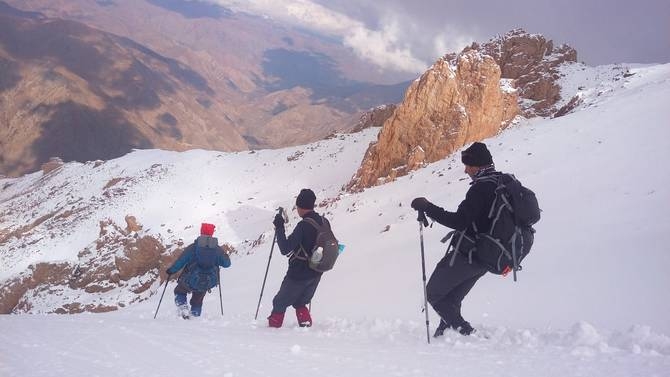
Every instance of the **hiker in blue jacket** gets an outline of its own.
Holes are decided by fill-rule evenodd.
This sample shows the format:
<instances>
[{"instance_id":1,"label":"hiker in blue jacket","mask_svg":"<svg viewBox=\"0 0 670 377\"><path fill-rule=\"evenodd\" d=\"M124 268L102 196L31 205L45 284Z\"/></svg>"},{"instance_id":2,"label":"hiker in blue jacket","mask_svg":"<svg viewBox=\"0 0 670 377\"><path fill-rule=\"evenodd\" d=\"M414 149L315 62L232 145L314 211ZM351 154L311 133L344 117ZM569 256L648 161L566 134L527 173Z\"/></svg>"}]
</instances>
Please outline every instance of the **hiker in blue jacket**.
<instances>
[{"instance_id":1,"label":"hiker in blue jacket","mask_svg":"<svg viewBox=\"0 0 670 377\"><path fill-rule=\"evenodd\" d=\"M168 275L173 275L183 268L183 272L179 276L177 286L174 290L176 303L179 315L186 319L191 316L196 317L201 315L203 298L207 292L219 284L219 266L226 268L231 265L230 258L218 244L218 240L213 235L215 228L214 224L202 223L199 237L190 245L186 247L180 257L166 271ZM190 302L190 311L187 303L187 293L193 293Z\"/></svg>"}]
</instances>

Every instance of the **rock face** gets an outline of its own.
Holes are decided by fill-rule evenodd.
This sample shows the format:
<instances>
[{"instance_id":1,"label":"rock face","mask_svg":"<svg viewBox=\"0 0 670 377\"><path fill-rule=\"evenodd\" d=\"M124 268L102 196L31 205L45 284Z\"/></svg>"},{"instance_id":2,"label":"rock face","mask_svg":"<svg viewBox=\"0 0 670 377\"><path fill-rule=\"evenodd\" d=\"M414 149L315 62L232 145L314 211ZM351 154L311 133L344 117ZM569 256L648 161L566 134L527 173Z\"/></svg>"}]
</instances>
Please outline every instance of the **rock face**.
<instances>
[{"instance_id":1,"label":"rock face","mask_svg":"<svg viewBox=\"0 0 670 377\"><path fill-rule=\"evenodd\" d=\"M393 114L397 107L395 104L387 104L372 109L364 113L360 116L359 121L354 127L351 132L355 133L371 127L381 127Z\"/></svg>"},{"instance_id":2,"label":"rock face","mask_svg":"<svg viewBox=\"0 0 670 377\"><path fill-rule=\"evenodd\" d=\"M472 49L460 54L455 60L455 66L450 65L450 59L442 58L409 87L403 101L384 125L377 142L371 145L367 151L361 166L348 187L355 191L392 180L428 163L442 159L465 144L494 135L509 124L519 112L516 93L501 88L501 69L493 58Z\"/></svg>"},{"instance_id":3,"label":"rock face","mask_svg":"<svg viewBox=\"0 0 670 377\"><path fill-rule=\"evenodd\" d=\"M150 287L165 277L160 275L176 258L184 248L178 244L166 246L153 235L137 233L142 228L131 215L126 218L128 225L125 229L109 220L100 223L100 232L96 241L88 247L80 251L76 262L58 263L39 263L30 267L16 278L6 283L0 293L0 314L17 313L35 313L37 307L41 308L38 312L46 311L52 313L65 314L85 312L103 312L116 310L121 307L147 299L151 293ZM110 301L109 297L118 297Z\"/></svg>"},{"instance_id":4,"label":"rock face","mask_svg":"<svg viewBox=\"0 0 670 377\"><path fill-rule=\"evenodd\" d=\"M551 116L558 110L553 106L560 100L560 87L556 82L559 77L558 66L566 62L577 62L577 51L565 44L555 47L552 40L548 40L540 34L530 34L522 29L516 29L497 37L481 45L474 43L463 51L474 50L493 57L500 67L502 78L513 80L513 85L518 91L524 116ZM458 54L449 54L444 57L451 62L457 60Z\"/></svg>"},{"instance_id":5,"label":"rock face","mask_svg":"<svg viewBox=\"0 0 670 377\"><path fill-rule=\"evenodd\" d=\"M577 61L577 52L566 44L555 48L552 41L537 34L530 34L521 29L515 29L484 44L474 43L459 53L448 54L439 60L424 74L410 86L403 101L384 125L377 142L370 146L358 171L347 188L355 191L392 180L428 163L441 159L466 144L492 136L508 125L516 115L533 116L560 116L570 109L557 109L556 105L560 99L559 73L558 68L563 63ZM576 100L567 105L573 107L577 105Z\"/></svg>"}]
</instances>

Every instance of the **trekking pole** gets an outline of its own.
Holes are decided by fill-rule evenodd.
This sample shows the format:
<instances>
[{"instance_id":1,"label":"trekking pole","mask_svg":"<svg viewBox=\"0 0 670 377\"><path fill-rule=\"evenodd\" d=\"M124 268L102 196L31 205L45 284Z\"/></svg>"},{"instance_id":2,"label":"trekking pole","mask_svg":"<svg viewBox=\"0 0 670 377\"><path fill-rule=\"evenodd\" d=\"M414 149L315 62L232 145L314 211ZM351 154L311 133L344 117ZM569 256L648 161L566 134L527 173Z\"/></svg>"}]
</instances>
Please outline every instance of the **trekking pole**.
<instances>
[{"instance_id":1,"label":"trekking pole","mask_svg":"<svg viewBox=\"0 0 670 377\"><path fill-rule=\"evenodd\" d=\"M159 309L165 292L169 281L171 276L169 273L166 279L165 286L160 298L157 308L155 313L154 318L155 319L157 315Z\"/></svg>"},{"instance_id":2,"label":"trekking pole","mask_svg":"<svg viewBox=\"0 0 670 377\"><path fill-rule=\"evenodd\" d=\"M425 255L423 237L423 230L424 226L428 226L428 221L423 211L419 211L417 220L418 220L420 227L420 240L421 252L422 274L423 285L424 301L424 305L425 317L427 340L428 344L430 344L429 321L429 317L427 303L426 275L425 260Z\"/></svg>"},{"instance_id":3,"label":"trekking pole","mask_svg":"<svg viewBox=\"0 0 670 377\"><path fill-rule=\"evenodd\" d=\"M260 294L254 320L257 320L257 318L262 298L270 265L271 260L274 247L276 242L277 234L275 229L271 248L268 261ZM284 209L281 207L278 208L278 213L283 215L286 223L288 218L286 218Z\"/></svg>"},{"instance_id":4,"label":"trekking pole","mask_svg":"<svg viewBox=\"0 0 670 377\"><path fill-rule=\"evenodd\" d=\"M222 292L221 283L220 272L220 268L218 268L218 276L217 276L219 288L220 304L222 317L224 314L224 313L222 301Z\"/></svg>"}]
</instances>

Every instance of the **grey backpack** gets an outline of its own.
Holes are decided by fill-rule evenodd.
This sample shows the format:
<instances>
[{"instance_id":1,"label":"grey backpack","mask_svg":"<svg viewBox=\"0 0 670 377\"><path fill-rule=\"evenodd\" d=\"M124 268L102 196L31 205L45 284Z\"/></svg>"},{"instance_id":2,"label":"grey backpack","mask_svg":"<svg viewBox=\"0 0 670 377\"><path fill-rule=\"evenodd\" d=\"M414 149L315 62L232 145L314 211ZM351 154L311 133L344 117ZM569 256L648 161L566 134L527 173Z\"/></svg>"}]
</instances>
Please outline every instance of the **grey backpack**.
<instances>
[{"instance_id":1,"label":"grey backpack","mask_svg":"<svg viewBox=\"0 0 670 377\"><path fill-rule=\"evenodd\" d=\"M306 260L310 268L319 272L325 272L332 269L336 261L339 254L339 244L332 231L329 221L323 216L323 225L318 224L318 222L311 218L304 218L305 221L316 229L317 235L314 247L310 257L301 246L301 256L296 256L296 258Z\"/></svg>"},{"instance_id":2,"label":"grey backpack","mask_svg":"<svg viewBox=\"0 0 670 377\"><path fill-rule=\"evenodd\" d=\"M200 292L207 291L218 285L218 271L219 267L217 263L217 259L219 254L218 238L207 236L200 236L195 242L194 258L187 270L184 278L187 284L193 291Z\"/></svg>"}]
</instances>

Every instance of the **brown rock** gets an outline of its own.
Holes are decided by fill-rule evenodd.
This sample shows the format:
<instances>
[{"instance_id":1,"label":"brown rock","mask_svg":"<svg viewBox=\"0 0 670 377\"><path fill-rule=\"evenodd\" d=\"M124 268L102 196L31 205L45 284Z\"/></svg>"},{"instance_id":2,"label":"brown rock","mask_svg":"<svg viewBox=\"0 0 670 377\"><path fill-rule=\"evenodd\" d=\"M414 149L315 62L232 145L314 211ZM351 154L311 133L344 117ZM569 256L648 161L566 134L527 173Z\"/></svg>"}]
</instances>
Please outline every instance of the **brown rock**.
<instances>
[{"instance_id":1,"label":"brown rock","mask_svg":"<svg viewBox=\"0 0 670 377\"><path fill-rule=\"evenodd\" d=\"M173 251L168 253L158 237L146 235L140 238L110 220L100 222L99 239L78 253L77 263L42 263L32 266L15 279L3 282L0 288L0 313L23 312L31 312L39 305L44 306L44 296L58 295L75 291L87 293L81 297L89 297L86 301L65 303L47 310L54 313L104 312L119 309L114 301L104 302L106 296L113 300L115 293L124 290L137 294L147 291L160 276L159 272L165 270L167 264L171 264L179 253ZM129 302L140 301L146 299L139 296ZM170 247L175 250L175 244Z\"/></svg>"},{"instance_id":2,"label":"brown rock","mask_svg":"<svg viewBox=\"0 0 670 377\"><path fill-rule=\"evenodd\" d=\"M380 106L372 109L362 114L358 123L354 127L350 133L355 133L371 127L380 127L392 116L394 112L397 107L395 104L388 104L386 105Z\"/></svg>"},{"instance_id":3,"label":"brown rock","mask_svg":"<svg viewBox=\"0 0 670 377\"><path fill-rule=\"evenodd\" d=\"M432 67L410 86L403 101L384 125L376 142L370 146L357 173L347 187L351 190L358 190L392 180L430 162L440 160L465 144L494 135L507 125L518 113L516 94L503 92L500 85L500 69L492 57L474 51L466 51L458 57L456 67L452 67L446 59L440 59Z\"/></svg>"},{"instance_id":4,"label":"brown rock","mask_svg":"<svg viewBox=\"0 0 670 377\"><path fill-rule=\"evenodd\" d=\"M58 157L52 157L49 161L41 165L41 169L43 173L45 175L59 168L64 165L64 162Z\"/></svg>"},{"instance_id":5,"label":"brown rock","mask_svg":"<svg viewBox=\"0 0 670 377\"><path fill-rule=\"evenodd\" d=\"M138 223L135 217L130 215L126 215L125 220L127 225L126 230L129 233L134 232L138 232L142 229L142 225Z\"/></svg>"},{"instance_id":6,"label":"brown rock","mask_svg":"<svg viewBox=\"0 0 670 377\"><path fill-rule=\"evenodd\" d=\"M161 254L165 249L158 240L151 236L144 236L135 242L131 242L126 245L124 249L124 256L115 258L115 264L119 272L119 275L122 280L128 280L136 276L142 275L152 269L158 268L159 264L159 258Z\"/></svg>"},{"instance_id":7,"label":"brown rock","mask_svg":"<svg viewBox=\"0 0 670 377\"><path fill-rule=\"evenodd\" d=\"M568 114L571 112L578 106L583 102L580 96L573 96L570 101L559 109L552 117L555 118L563 116Z\"/></svg>"},{"instance_id":8,"label":"brown rock","mask_svg":"<svg viewBox=\"0 0 670 377\"><path fill-rule=\"evenodd\" d=\"M560 99L560 87L556 82L559 77L557 67L566 62L577 62L577 51L565 44L554 49L553 42L538 34L530 34L522 29L516 29L497 37L481 45L474 43L463 51L474 50L493 57L501 68L501 78L514 79L514 85L518 90L520 98L531 100L525 102L523 110L525 116L549 116L557 110L553 107ZM449 54L446 58L453 61L457 55Z\"/></svg>"},{"instance_id":9,"label":"brown rock","mask_svg":"<svg viewBox=\"0 0 670 377\"><path fill-rule=\"evenodd\" d=\"M20 304L21 300L27 291L36 288L41 285L62 284L66 284L71 271L71 266L66 263L53 264L49 263L39 263L30 267L27 272L16 278L4 284L0 292L0 314L9 314Z\"/></svg>"}]
</instances>

